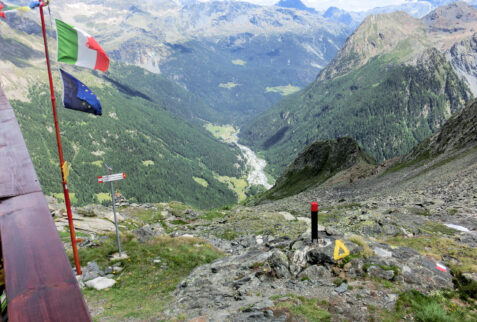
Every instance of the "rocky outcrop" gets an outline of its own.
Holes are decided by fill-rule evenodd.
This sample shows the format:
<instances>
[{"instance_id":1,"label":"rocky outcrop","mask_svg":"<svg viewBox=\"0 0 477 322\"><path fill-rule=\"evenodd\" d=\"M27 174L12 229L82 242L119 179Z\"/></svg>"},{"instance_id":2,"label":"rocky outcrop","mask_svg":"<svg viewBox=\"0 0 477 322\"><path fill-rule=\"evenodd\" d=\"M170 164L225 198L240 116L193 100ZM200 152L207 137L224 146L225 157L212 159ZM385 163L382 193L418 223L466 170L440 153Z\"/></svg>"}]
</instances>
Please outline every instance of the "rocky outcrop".
<instances>
[{"instance_id":1,"label":"rocky outcrop","mask_svg":"<svg viewBox=\"0 0 477 322\"><path fill-rule=\"evenodd\" d=\"M449 52L445 55L458 75L465 79L474 96L477 96L477 34L474 34L470 39L464 40L453 45Z\"/></svg>"},{"instance_id":2,"label":"rocky outcrop","mask_svg":"<svg viewBox=\"0 0 477 322\"><path fill-rule=\"evenodd\" d=\"M404 160L409 161L416 160L422 158L433 156L446 152L450 152L465 148L473 147L477 145L477 101L475 100L469 102L466 107L451 117L442 127L438 132L414 148L409 154L404 157Z\"/></svg>"},{"instance_id":3,"label":"rocky outcrop","mask_svg":"<svg viewBox=\"0 0 477 322\"><path fill-rule=\"evenodd\" d=\"M273 320L270 311L276 313L275 318L283 313L273 311L275 304L271 299L279 298L283 294L312 295L331 302L349 299L341 308L341 318L346 317L353 320L366 318L360 307L371 302L385 308L392 307L397 299L397 295L389 288L369 292L366 287L354 288L348 286L355 284L354 279L366 276L398 283L406 287L423 291L452 287L452 278L449 272L442 272L436 269L436 263L408 248L402 247L392 249L388 245L369 242L370 246L376 248L376 253L367 259L361 255L362 248L345 238L338 236L325 236L320 244L313 244L306 238L280 243L280 247L269 244L250 247L241 254L221 258L210 264L196 268L177 288L175 292L177 303L169 313L173 316L182 313L190 317L199 316L205 317L210 321L226 320L241 321L248 320L253 313L254 320ZM334 260L335 243L338 238L349 248L351 260ZM357 301L352 299L363 298Z\"/></svg>"},{"instance_id":4,"label":"rocky outcrop","mask_svg":"<svg viewBox=\"0 0 477 322\"><path fill-rule=\"evenodd\" d=\"M319 141L311 144L304 149L295 160L290 163L282 175L278 178L274 187L266 194L266 198L276 199L303 191L313 185L322 183L340 171L347 169L359 164L364 164L371 165L375 164L375 160L365 152L361 148L355 140L351 138L339 138L336 140Z\"/></svg>"}]
</instances>

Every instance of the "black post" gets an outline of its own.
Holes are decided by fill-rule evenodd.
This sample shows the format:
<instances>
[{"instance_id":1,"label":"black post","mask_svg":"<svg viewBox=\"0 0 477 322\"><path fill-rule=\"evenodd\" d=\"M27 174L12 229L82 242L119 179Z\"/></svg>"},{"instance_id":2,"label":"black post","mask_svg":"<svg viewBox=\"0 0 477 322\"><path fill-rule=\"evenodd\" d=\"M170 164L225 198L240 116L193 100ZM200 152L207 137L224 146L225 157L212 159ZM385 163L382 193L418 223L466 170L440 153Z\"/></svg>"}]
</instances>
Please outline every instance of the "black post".
<instances>
[{"instance_id":1,"label":"black post","mask_svg":"<svg viewBox=\"0 0 477 322\"><path fill-rule=\"evenodd\" d=\"M318 241L318 203L316 202L311 202L311 233L312 243L317 243Z\"/></svg>"}]
</instances>

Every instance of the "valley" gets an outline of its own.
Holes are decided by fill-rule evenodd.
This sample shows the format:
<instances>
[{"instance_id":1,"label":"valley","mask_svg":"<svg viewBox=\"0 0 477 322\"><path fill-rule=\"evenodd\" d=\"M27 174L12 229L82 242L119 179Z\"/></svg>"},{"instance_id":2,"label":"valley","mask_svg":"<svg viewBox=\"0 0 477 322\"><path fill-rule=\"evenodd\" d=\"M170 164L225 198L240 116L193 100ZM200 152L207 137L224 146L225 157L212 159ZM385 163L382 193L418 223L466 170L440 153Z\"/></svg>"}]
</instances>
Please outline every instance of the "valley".
<instances>
[{"instance_id":1,"label":"valley","mask_svg":"<svg viewBox=\"0 0 477 322\"><path fill-rule=\"evenodd\" d=\"M116 265L120 271L109 275L118 282L109 292L86 290L85 295L94 317L101 320L131 317L146 319L158 315L165 320L200 318L213 321L226 320L248 320L271 321L295 318L311 321L325 319L374 320L400 320L406 316L441 317L446 320L466 321L475 319L475 281L477 253L477 193L476 102L474 102L429 140L440 138L440 142L447 142L437 154L427 154L426 149L435 147L424 142L408 155L387 165L375 165L372 172L353 166L338 172L323 184L279 200L267 200L231 208L201 211L179 203L124 205L120 208L124 247L133 256L119 264L105 260L108 253L114 252L113 236L101 240L96 229L88 228L87 222L107 217L108 209L97 205L75 210L78 214L89 213L88 217L79 215L76 219L86 234L80 253L82 260L89 262L84 281L105 273L109 265ZM321 242L317 245L310 242L310 201L319 201L318 231ZM338 239L352 254L344 259L336 259L333 250ZM57 222L62 222L61 206L52 202L51 207ZM459 122L462 133L456 141L453 122ZM194 267L178 272L177 267L184 268L184 255ZM166 278L174 281L174 288L161 281ZM147 272L148 279L139 278L138 272ZM459 283L467 285L468 294L462 289ZM201 249L202 257L197 257L196 249ZM464 143L459 143L461 138L470 139ZM472 114L468 122L460 123ZM427 157L412 157L424 153ZM95 269L92 261L100 265Z\"/></svg>"},{"instance_id":2,"label":"valley","mask_svg":"<svg viewBox=\"0 0 477 322\"><path fill-rule=\"evenodd\" d=\"M226 125L220 126L208 124L205 127L215 136L220 139L229 144L236 145L240 149L245 160L248 173L247 176L247 181L249 185L262 186L266 189L270 189L272 186L269 181L269 176L264 171L266 165L266 161L260 158L248 147L238 143L238 138L239 130L231 125Z\"/></svg>"}]
</instances>

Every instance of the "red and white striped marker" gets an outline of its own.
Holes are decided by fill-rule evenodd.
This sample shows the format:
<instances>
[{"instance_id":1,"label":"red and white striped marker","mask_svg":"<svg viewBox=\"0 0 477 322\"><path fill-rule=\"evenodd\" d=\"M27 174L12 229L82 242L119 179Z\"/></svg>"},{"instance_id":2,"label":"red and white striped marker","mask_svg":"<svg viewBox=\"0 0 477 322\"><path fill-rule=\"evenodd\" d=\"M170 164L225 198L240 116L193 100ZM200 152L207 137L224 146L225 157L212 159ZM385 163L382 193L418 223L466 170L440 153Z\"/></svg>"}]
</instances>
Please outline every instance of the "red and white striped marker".
<instances>
[{"instance_id":1,"label":"red and white striped marker","mask_svg":"<svg viewBox=\"0 0 477 322\"><path fill-rule=\"evenodd\" d=\"M436 269L443 272L447 272L448 268L447 270L447 267L440 263L436 263Z\"/></svg>"},{"instance_id":2,"label":"red and white striped marker","mask_svg":"<svg viewBox=\"0 0 477 322\"><path fill-rule=\"evenodd\" d=\"M103 183L108 182L121 180L126 178L126 174L124 173L119 173L115 174L102 176L98 176L98 183Z\"/></svg>"}]
</instances>

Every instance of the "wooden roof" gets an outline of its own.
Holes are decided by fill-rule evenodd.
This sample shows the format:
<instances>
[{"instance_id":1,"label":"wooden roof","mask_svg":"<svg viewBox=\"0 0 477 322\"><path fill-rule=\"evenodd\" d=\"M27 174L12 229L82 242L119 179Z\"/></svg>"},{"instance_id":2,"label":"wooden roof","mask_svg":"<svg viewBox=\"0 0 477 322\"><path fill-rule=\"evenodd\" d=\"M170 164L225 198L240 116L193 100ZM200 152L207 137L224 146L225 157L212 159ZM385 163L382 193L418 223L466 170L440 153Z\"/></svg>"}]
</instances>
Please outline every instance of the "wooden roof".
<instances>
[{"instance_id":1,"label":"wooden roof","mask_svg":"<svg viewBox=\"0 0 477 322\"><path fill-rule=\"evenodd\" d=\"M0 234L4 262L9 321L91 321L91 318L52 218L14 113L1 87L0 88ZM61 180L60 170L58 168L58 180Z\"/></svg>"}]
</instances>

